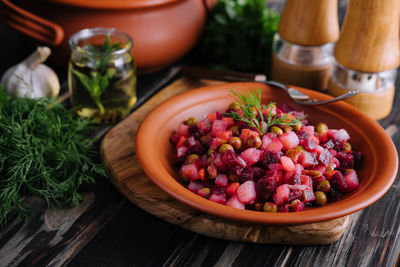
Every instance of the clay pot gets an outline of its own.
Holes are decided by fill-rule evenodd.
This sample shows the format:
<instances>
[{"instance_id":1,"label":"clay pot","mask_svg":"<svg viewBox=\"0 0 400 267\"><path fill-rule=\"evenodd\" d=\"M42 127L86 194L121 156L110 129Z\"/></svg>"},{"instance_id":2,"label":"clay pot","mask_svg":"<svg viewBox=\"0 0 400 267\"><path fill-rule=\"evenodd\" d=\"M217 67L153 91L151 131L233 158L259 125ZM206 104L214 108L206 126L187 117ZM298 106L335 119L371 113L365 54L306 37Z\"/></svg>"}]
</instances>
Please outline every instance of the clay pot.
<instances>
[{"instance_id":1,"label":"clay pot","mask_svg":"<svg viewBox=\"0 0 400 267\"><path fill-rule=\"evenodd\" d=\"M8 0L0 0L0 20L35 40L34 45L43 44L52 46L52 56L51 60L54 64L66 67L70 54L68 40L72 34L82 29L96 27L115 28L128 34L134 39L134 45L132 51L139 72L151 72L166 67L183 56L193 48L200 36L204 27L208 10L215 4L216 0L89 0L40 0L34 1L22 0L19 7Z\"/></svg>"}]
</instances>

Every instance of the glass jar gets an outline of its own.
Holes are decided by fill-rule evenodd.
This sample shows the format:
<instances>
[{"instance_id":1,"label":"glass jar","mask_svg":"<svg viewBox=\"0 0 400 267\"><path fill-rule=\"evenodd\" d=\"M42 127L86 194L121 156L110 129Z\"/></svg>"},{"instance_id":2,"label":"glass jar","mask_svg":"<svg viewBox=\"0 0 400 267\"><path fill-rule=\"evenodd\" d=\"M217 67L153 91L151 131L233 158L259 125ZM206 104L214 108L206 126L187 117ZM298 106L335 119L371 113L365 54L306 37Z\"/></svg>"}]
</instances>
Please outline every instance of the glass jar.
<instances>
[{"instance_id":1,"label":"glass jar","mask_svg":"<svg viewBox=\"0 0 400 267\"><path fill-rule=\"evenodd\" d=\"M80 116L92 119L99 123L112 123L117 121L128 115L136 102L136 73L134 60L130 52L133 44L133 42L129 35L115 29L101 28L91 28L89 29L84 29L71 36L69 44L72 51L68 69L68 81L71 103Z\"/></svg>"}]
</instances>

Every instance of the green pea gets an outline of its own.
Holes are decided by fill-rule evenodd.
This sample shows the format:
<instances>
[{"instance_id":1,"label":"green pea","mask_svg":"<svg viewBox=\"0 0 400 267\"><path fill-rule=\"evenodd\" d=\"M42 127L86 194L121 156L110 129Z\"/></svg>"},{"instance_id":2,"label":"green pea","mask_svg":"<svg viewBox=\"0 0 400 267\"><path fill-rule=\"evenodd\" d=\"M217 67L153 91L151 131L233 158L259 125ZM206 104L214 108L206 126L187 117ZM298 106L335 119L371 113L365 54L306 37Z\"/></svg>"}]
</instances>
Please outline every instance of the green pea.
<instances>
[{"instance_id":1,"label":"green pea","mask_svg":"<svg viewBox=\"0 0 400 267\"><path fill-rule=\"evenodd\" d=\"M278 136L282 134L283 134L283 130L280 128L276 126L272 126L270 130L270 132Z\"/></svg>"},{"instance_id":2,"label":"green pea","mask_svg":"<svg viewBox=\"0 0 400 267\"><path fill-rule=\"evenodd\" d=\"M192 117L191 117L184 123L188 126L191 126L196 125L198 121L197 120L196 118Z\"/></svg>"},{"instance_id":3,"label":"green pea","mask_svg":"<svg viewBox=\"0 0 400 267\"><path fill-rule=\"evenodd\" d=\"M277 212L277 204L275 203L269 202L265 202L263 206L263 211L266 212Z\"/></svg>"},{"instance_id":4,"label":"green pea","mask_svg":"<svg viewBox=\"0 0 400 267\"><path fill-rule=\"evenodd\" d=\"M319 206L324 206L326 204L327 200L326 194L324 192L320 191L317 191L313 194L315 194L315 198L314 203Z\"/></svg>"}]
</instances>

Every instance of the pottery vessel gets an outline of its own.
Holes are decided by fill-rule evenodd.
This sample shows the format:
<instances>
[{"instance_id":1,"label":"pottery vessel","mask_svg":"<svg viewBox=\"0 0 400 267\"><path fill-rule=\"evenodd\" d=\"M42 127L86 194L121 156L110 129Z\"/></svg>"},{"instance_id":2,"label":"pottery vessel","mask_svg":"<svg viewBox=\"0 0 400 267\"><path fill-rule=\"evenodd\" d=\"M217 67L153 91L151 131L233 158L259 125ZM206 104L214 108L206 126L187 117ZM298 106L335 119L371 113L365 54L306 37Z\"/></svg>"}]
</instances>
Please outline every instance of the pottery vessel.
<instances>
[{"instance_id":1,"label":"pottery vessel","mask_svg":"<svg viewBox=\"0 0 400 267\"><path fill-rule=\"evenodd\" d=\"M59 66L66 66L71 52L68 46L68 40L72 34L82 29L96 27L115 28L130 35L135 42L132 51L139 73L150 72L161 69L176 61L190 51L196 43L202 33L205 23L208 10L215 4L216 0L100 0L41 0L33 1L23 0L16 5L8 0L0 0L0 20L30 37L34 40L33 45L43 44L51 46L52 50L51 62Z\"/></svg>"},{"instance_id":2,"label":"pottery vessel","mask_svg":"<svg viewBox=\"0 0 400 267\"><path fill-rule=\"evenodd\" d=\"M228 83L219 85L194 89L176 96L166 101L151 111L141 124L136 136L135 150L137 158L144 172L157 186L176 199L203 212L234 221L280 225L291 225L320 222L342 217L369 206L380 198L391 186L396 177L398 166L398 158L396 149L391 139L378 123L354 107L342 101L323 106L302 106L293 102L283 90L258 83ZM228 90L253 90L257 88L262 91L262 103L276 102L279 106L285 103L296 110L303 111L308 115L307 120L314 125L324 121L330 128L346 129L351 137L350 142L353 148L362 153L362 160L361 167L357 171L360 182L359 188L348 194L338 201L329 203L322 207L310 207L301 212L277 213L268 213L257 211L236 209L213 202L189 191L180 181L179 170L173 167L174 146L169 141L171 135L183 121L190 117L201 119L206 114L223 110L234 100ZM297 89L313 98L325 100L332 97L318 92L296 87Z\"/></svg>"}]
</instances>

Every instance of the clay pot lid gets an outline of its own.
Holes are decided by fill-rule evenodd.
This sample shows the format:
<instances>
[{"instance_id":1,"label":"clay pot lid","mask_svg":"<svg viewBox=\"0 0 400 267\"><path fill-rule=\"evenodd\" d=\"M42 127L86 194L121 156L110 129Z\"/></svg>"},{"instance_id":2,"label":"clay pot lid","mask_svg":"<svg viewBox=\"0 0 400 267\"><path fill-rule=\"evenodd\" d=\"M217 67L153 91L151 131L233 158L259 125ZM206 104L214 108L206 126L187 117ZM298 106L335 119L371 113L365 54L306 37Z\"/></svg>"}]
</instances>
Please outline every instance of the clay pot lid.
<instances>
[{"instance_id":1,"label":"clay pot lid","mask_svg":"<svg viewBox=\"0 0 400 267\"><path fill-rule=\"evenodd\" d=\"M50 2L69 6L80 7L84 8L107 9L116 9L137 8L145 8L163 5L170 3L177 2L183 0L84 0L86 1L78 0L47 0L45 1Z\"/></svg>"}]
</instances>

